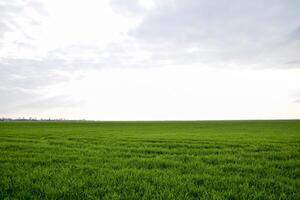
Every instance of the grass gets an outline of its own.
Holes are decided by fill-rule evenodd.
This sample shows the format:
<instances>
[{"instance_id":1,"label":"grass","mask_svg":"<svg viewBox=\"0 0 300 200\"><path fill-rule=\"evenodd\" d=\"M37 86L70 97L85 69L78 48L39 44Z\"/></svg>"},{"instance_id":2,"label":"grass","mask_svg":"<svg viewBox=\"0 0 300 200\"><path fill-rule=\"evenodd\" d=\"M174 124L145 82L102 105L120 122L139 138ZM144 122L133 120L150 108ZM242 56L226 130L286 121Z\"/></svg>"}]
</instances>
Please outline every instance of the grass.
<instances>
[{"instance_id":1,"label":"grass","mask_svg":"<svg viewBox=\"0 0 300 200\"><path fill-rule=\"evenodd\" d=\"M291 120L289 121L222 121L200 122L4 122L0 123L0 199L200 199L300 199L300 121Z\"/></svg>"}]
</instances>

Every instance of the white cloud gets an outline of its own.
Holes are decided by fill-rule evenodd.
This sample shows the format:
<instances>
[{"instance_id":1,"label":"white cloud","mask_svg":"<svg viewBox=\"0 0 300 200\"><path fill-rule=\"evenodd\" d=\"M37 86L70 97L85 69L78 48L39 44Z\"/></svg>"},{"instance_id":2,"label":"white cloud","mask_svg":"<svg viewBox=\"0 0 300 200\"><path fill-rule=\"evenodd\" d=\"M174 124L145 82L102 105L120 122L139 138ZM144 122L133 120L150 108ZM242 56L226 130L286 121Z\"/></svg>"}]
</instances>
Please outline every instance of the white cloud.
<instances>
[{"instance_id":1,"label":"white cloud","mask_svg":"<svg viewBox=\"0 0 300 200\"><path fill-rule=\"evenodd\" d=\"M153 0L139 0L140 5L144 8L146 9L150 9L154 8L155 4Z\"/></svg>"},{"instance_id":2,"label":"white cloud","mask_svg":"<svg viewBox=\"0 0 300 200\"><path fill-rule=\"evenodd\" d=\"M246 70L234 69L199 68L194 66L188 67L171 67L139 69L135 68L127 69L107 69L99 71L94 71L86 72L83 78L67 83L65 83L51 90L55 93L67 94L74 99L80 100L82 104L76 107L82 115L78 116L80 118L86 117L86 112L89 119L114 120L161 120L166 119L170 120L179 119L181 120L188 119L194 120L199 119L254 119L277 118L295 118L299 117L299 105L293 104L289 94L300 87L298 79L300 71L296 73L289 71L268 69L259 71L251 69Z\"/></svg>"}]
</instances>

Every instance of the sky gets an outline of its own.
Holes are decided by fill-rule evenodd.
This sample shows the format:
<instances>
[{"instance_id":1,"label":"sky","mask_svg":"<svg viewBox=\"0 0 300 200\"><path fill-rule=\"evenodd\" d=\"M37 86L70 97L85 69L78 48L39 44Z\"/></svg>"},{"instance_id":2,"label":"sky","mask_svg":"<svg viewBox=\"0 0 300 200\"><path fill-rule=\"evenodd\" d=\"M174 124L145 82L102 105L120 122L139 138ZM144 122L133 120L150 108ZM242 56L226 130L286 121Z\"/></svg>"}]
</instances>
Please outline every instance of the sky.
<instances>
[{"instance_id":1,"label":"sky","mask_svg":"<svg viewBox=\"0 0 300 200\"><path fill-rule=\"evenodd\" d=\"M163 0L11 0L0 0L0 117L20 118L18 117L79 119L96 120L220 120L243 119L300 119L300 1L296 0Z\"/></svg>"}]
</instances>

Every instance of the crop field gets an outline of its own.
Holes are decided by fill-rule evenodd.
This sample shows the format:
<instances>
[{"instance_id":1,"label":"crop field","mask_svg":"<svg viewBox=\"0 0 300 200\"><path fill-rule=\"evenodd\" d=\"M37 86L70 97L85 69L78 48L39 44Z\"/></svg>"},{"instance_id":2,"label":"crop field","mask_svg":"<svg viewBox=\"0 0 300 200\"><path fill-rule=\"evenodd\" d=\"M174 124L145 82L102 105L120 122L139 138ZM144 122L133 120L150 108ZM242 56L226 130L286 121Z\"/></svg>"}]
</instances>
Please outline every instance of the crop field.
<instances>
[{"instance_id":1,"label":"crop field","mask_svg":"<svg viewBox=\"0 0 300 200\"><path fill-rule=\"evenodd\" d=\"M0 199L201 199L300 199L300 121L294 120L287 121L216 121L182 122L4 122L0 123Z\"/></svg>"}]
</instances>

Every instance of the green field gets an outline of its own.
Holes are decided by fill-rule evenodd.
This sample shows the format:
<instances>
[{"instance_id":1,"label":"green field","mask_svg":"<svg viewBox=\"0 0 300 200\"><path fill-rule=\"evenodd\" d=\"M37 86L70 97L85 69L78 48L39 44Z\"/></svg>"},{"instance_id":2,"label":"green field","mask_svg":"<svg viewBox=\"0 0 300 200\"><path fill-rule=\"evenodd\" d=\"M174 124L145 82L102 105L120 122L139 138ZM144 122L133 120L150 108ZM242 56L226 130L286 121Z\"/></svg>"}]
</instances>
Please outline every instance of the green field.
<instances>
[{"instance_id":1,"label":"green field","mask_svg":"<svg viewBox=\"0 0 300 200\"><path fill-rule=\"evenodd\" d=\"M0 123L0 199L200 199L300 199L300 121L291 120L289 121L225 121L191 122L4 122Z\"/></svg>"}]
</instances>

